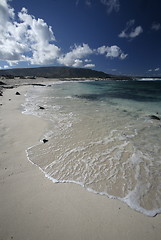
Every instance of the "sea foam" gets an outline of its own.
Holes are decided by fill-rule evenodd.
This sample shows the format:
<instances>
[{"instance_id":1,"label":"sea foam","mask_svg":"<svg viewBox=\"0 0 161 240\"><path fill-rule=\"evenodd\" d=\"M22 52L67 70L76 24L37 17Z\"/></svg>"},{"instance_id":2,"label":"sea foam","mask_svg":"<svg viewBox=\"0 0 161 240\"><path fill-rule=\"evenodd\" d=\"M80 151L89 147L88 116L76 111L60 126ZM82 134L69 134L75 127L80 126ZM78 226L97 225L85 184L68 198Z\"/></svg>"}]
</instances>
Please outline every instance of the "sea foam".
<instances>
[{"instance_id":1,"label":"sea foam","mask_svg":"<svg viewBox=\"0 0 161 240\"><path fill-rule=\"evenodd\" d=\"M154 110L155 104L155 110L159 112L160 102L156 98L156 102L148 104L144 101L139 102L132 99L118 98L123 84L124 86L124 94L129 95L129 82L111 82L103 85L98 82L67 83L56 84L51 87L40 89L37 87L32 88L27 95L23 110L27 114L33 114L49 121L49 129L45 136L50 140L46 144L40 143L27 149L27 156L30 162L38 166L45 175L47 177L54 182L69 182L79 184L89 191L110 197L118 199L128 204L132 208L149 216L153 216L161 212L161 157L160 138L161 130L159 121L147 121L147 114ZM147 93L145 90L143 98L147 100ZM138 90L137 94L143 94L142 90ZM44 111L39 109L40 105L44 107ZM150 99L155 96L150 96Z\"/></svg>"}]
</instances>

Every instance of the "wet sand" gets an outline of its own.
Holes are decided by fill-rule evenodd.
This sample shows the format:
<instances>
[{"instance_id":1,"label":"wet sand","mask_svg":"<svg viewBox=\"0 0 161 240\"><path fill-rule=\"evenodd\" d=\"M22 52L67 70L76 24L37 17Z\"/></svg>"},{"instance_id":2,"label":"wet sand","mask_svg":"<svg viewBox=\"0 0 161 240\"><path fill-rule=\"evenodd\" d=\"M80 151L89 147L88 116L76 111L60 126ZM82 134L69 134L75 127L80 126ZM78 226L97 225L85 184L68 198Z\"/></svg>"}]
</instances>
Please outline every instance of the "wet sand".
<instances>
[{"instance_id":1,"label":"wet sand","mask_svg":"<svg viewBox=\"0 0 161 240\"><path fill-rule=\"evenodd\" d=\"M0 240L13 239L20 240L24 239L33 240L37 239L41 240L71 240L80 239L84 240L88 239L96 240L113 239L117 240L124 239L160 240L161 234L161 214L154 217L148 217L131 209L122 202L92 193L88 192L79 185L66 183L56 184L46 178L39 168L29 162L27 159L25 150L32 145L37 144L47 128L47 122L39 118L21 113L21 105L24 101L24 95L29 86L5 90L0 99L0 126L0 150L1 154L0 161ZM22 95L14 95L18 91Z\"/></svg>"}]
</instances>

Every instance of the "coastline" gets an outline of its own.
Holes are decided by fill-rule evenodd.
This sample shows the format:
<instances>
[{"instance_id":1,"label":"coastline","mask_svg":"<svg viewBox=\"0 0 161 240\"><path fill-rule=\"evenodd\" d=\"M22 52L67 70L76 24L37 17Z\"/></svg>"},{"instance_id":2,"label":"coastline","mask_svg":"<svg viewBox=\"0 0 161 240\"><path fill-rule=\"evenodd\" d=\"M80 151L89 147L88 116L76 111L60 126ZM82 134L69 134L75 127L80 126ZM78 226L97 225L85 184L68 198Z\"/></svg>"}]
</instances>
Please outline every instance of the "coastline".
<instances>
[{"instance_id":1,"label":"coastline","mask_svg":"<svg viewBox=\"0 0 161 240\"><path fill-rule=\"evenodd\" d=\"M0 170L0 191L1 195L0 202L0 239L48 239L46 240L69 239L124 239L152 239L159 240L161 235L161 214L153 218L146 216L131 209L125 204L117 200L94 194L87 191L80 186L75 184L67 183L55 184L44 176L42 172L28 161L25 151L28 147L37 144L47 127L47 122L34 116L21 114L21 105L24 101L24 94L27 90L29 86L23 86L16 89L5 90L2 97L0 97L0 103L3 103L0 107L1 114L0 119L1 130L0 131L1 138L0 147L1 151ZM21 93L20 97L15 95L17 91ZM38 80L34 83L41 83ZM47 82L46 78L43 83Z\"/></svg>"}]
</instances>

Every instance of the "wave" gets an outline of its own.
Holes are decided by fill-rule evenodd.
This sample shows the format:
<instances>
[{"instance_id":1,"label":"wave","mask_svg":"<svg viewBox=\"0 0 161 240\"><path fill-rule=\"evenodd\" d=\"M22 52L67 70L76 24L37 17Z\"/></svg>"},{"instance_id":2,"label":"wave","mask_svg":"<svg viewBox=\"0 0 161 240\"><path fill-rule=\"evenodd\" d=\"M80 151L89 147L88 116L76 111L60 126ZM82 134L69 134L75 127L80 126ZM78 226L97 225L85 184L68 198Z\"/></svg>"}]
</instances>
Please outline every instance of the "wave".
<instances>
[{"instance_id":1,"label":"wave","mask_svg":"<svg viewBox=\"0 0 161 240\"><path fill-rule=\"evenodd\" d=\"M124 202L133 209L149 216L154 216L161 212L161 187L160 189L161 178L160 174L161 168L161 157L160 138L161 130L159 121L147 121L147 118L136 118L140 112L140 104L130 105L124 110L125 104L125 100L113 104L109 101L90 101L85 98L74 98L72 86L62 85L41 92L34 88L26 97L26 102L24 106L24 112L28 114L32 114L50 121L49 130L46 136L49 140L46 144L40 143L27 149L26 153L29 161L39 167L46 177L53 181L58 183L69 182L78 184L82 186L87 190L98 194L118 199ZM79 84L79 91L87 91L84 83L82 88ZM43 111L38 108L40 104L45 108ZM76 84L73 88L76 89Z\"/></svg>"}]
</instances>

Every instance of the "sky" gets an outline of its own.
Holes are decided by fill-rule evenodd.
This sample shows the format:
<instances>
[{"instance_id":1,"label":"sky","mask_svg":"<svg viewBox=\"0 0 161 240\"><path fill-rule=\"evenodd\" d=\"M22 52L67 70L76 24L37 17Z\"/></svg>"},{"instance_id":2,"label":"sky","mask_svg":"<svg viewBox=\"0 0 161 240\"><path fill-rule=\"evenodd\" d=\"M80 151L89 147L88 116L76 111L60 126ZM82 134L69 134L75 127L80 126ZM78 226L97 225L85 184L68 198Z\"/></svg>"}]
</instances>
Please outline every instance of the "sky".
<instances>
[{"instance_id":1,"label":"sky","mask_svg":"<svg viewBox=\"0 0 161 240\"><path fill-rule=\"evenodd\" d=\"M0 0L0 69L51 66L64 66L89 68L107 73L129 75L156 76L161 76L161 13L160 15L161 4L161 0L69 0Z\"/></svg>"}]
</instances>

